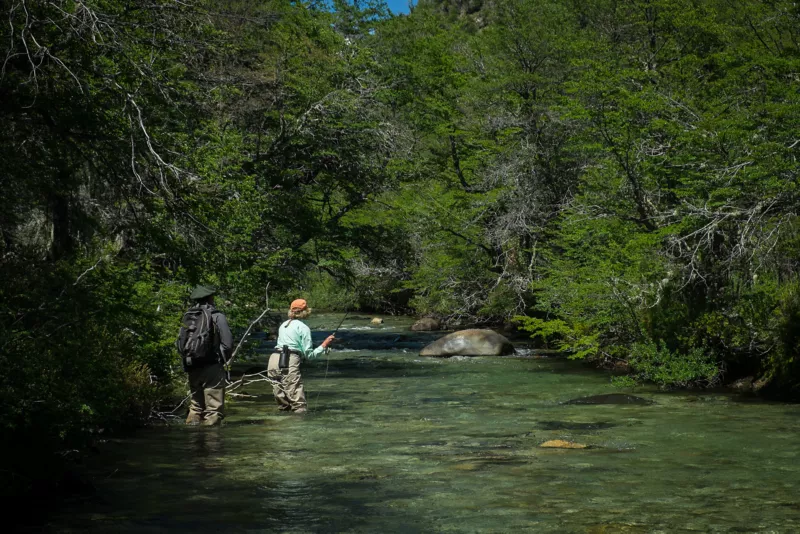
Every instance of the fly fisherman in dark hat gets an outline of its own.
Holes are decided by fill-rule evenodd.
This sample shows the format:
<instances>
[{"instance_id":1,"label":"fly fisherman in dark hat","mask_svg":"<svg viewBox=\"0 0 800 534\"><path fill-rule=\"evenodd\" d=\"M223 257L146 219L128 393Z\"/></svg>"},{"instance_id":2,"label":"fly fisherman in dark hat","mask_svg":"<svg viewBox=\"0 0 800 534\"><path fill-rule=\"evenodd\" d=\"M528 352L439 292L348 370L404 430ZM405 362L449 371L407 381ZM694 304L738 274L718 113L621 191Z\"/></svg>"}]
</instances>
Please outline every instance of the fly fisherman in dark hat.
<instances>
[{"instance_id":1,"label":"fly fisherman in dark hat","mask_svg":"<svg viewBox=\"0 0 800 534\"><path fill-rule=\"evenodd\" d=\"M281 411L292 411L299 414L306 413L307 405L300 372L300 365L305 358L315 358L326 349L335 340L333 335L327 337L318 348L313 349L310 328L300 320L309 317L311 311L303 298L292 301L288 315L288 320L279 327L278 336L275 352L270 356L268 366L268 376L271 380L276 401Z\"/></svg>"},{"instance_id":2,"label":"fly fisherman in dark hat","mask_svg":"<svg viewBox=\"0 0 800 534\"><path fill-rule=\"evenodd\" d=\"M208 286L197 286L189 297L197 303L184 314L183 322L177 342L178 351L181 355L184 369L188 374L189 384L191 393L189 411L185 424L213 426L221 424L224 414L224 403L226 376L224 365L231 357L233 346L233 338L225 315L216 309L214 305L215 288Z\"/></svg>"}]
</instances>

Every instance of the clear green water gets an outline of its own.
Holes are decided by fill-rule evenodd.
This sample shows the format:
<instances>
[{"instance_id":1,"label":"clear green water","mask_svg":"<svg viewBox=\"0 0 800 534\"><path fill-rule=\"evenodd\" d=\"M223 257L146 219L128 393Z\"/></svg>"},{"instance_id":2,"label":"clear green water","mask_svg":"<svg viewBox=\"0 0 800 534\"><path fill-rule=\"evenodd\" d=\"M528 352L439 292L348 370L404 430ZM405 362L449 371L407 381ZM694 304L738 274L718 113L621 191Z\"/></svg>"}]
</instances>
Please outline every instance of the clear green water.
<instances>
[{"instance_id":1,"label":"clear green water","mask_svg":"<svg viewBox=\"0 0 800 534\"><path fill-rule=\"evenodd\" d=\"M325 359L309 363L304 371L311 413L304 417L278 414L266 385L247 389L259 398L231 402L226 426L220 429L176 426L143 430L133 438L106 443L94 469L97 496L71 505L48 523L50 531L141 532L666 532L800 532L800 406L749 402L719 394L664 394L650 388L633 393L656 401L653 405L565 405L561 402L581 396L616 392L605 375L564 360L527 358L421 359L414 352L433 336L406 333L410 320L389 318L381 328L368 328L366 320L348 320L326 368ZM549 439L567 439L590 445L588 450L541 449L539 445ZM332 317L317 317L310 326L336 324Z\"/></svg>"}]
</instances>

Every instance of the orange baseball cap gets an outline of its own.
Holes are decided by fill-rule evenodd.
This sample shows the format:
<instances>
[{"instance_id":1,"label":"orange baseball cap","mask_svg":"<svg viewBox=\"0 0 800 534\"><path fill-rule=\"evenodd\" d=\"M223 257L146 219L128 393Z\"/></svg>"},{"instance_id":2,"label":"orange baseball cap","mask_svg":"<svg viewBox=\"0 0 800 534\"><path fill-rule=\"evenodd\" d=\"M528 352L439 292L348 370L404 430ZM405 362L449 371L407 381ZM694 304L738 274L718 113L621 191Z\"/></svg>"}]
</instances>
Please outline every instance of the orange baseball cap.
<instances>
[{"instance_id":1,"label":"orange baseball cap","mask_svg":"<svg viewBox=\"0 0 800 534\"><path fill-rule=\"evenodd\" d=\"M308 308L306 300L302 299L297 299L291 302L290 309L292 311L302 311Z\"/></svg>"}]
</instances>

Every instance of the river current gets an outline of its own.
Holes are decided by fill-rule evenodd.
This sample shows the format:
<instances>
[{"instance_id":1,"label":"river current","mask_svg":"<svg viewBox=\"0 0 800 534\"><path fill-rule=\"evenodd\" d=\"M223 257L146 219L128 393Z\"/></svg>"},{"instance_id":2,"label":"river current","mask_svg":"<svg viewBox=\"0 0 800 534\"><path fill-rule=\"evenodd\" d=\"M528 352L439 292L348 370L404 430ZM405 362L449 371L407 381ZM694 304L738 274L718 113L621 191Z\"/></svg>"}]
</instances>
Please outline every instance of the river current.
<instances>
[{"instance_id":1,"label":"river current","mask_svg":"<svg viewBox=\"0 0 800 534\"><path fill-rule=\"evenodd\" d=\"M419 349L442 333L409 333L410 319L388 317L379 327L357 317L345 320L331 355L306 363L303 372L310 413L304 416L279 414L267 383L253 384L242 391L250 396L231 400L223 428L186 427L178 424L141 430L132 437L109 439L90 465L95 494L62 504L43 530L52 532L508 532L644 533L659 532L800 532L800 405L761 402L729 394L698 392L664 393L650 386L621 392L655 401L651 404L566 405L569 399L617 392L608 375L561 358L541 358L526 350L516 357L435 359L418 357ZM321 315L309 320L317 344L333 329L341 316ZM588 445L588 449L545 449L539 445L554 438ZM266 351L241 369L265 367Z\"/></svg>"}]
</instances>

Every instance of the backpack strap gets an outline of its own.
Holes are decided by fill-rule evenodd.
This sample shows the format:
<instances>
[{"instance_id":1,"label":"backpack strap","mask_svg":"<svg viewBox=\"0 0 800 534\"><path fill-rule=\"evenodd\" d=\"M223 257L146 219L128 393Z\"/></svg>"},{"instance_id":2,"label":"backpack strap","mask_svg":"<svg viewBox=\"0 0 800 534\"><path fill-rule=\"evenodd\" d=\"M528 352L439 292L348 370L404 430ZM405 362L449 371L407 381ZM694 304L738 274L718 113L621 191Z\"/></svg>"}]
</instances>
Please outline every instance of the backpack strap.
<instances>
[{"instance_id":1,"label":"backpack strap","mask_svg":"<svg viewBox=\"0 0 800 534\"><path fill-rule=\"evenodd\" d=\"M209 323L210 335L212 336L213 350L218 360L222 361L223 357L220 347L220 332L216 322L216 316L221 313L221 312L211 305L206 305L209 313Z\"/></svg>"}]
</instances>

